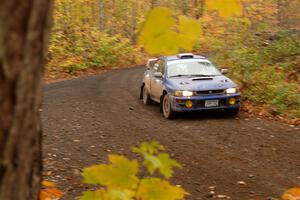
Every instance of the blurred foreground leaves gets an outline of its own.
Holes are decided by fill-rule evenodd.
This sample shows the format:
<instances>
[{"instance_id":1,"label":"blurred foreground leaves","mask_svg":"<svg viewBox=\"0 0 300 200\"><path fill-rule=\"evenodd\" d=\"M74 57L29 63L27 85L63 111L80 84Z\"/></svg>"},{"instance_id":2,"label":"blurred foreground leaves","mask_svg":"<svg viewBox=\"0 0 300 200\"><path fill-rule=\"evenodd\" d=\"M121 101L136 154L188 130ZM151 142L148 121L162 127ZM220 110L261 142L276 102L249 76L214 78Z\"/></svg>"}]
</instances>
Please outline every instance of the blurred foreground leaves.
<instances>
[{"instance_id":1,"label":"blurred foreground leaves","mask_svg":"<svg viewBox=\"0 0 300 200\"><path fill-rule=\"evenodd\" d=\"M201 28L200 24L197 20L191 19L185 16L180 16L178 24L173 17L169 8L161 7L160 8L156 8L151 11L150 12L143 26L138 40L139 44L143 45L145 49L148 53L155 54L173 54L177 53L182 49L189 51L191 51L194 44L197 39L201 34Z\"/></svg>"},{"instance_id":2,"label":"blurred foreground leaves","mask_svg":"<svg viewBox=\"0 0 300 200\"><path fill-rule=\"evenodd\" d=\"M133 148L133 152L137 153L142 156L144 160L143 164L147 169L149 174L153 176L156 171L157 177L143 176L145 177L139 177L139 164L137 160L130 160L124 156L116 155L109 155L110 164L102 164L96 165L86 168L83 172L84 182L90 184L99 186L99 189L95 191L90 191L84 192L80 199L83 200L137 200L135 199L144 200L182 200L188 193L181 187L172 185L167 178L171 177L173 172L173 168L181 166L176 161L170 158L168 154L160 152L164 150L164 147L157 142L152 142L150 143L143 143L141 146Z\"/></svg>"}]
</instances>

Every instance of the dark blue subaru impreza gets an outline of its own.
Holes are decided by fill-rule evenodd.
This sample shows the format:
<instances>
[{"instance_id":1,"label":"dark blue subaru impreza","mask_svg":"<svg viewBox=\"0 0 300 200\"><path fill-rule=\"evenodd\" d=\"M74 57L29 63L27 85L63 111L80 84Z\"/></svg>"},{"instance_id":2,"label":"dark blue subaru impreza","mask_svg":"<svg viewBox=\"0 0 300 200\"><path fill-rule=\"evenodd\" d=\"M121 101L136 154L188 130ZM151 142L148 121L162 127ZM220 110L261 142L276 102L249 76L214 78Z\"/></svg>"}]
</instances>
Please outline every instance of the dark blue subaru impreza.
<instances>
[{"instance_id":1,"label":"dark blue subaru impreza","mask_svg":"<svg viewBox=\"0 0 300 200\"><path fill-rule=\"evenodd\" d=\"M150 59L147 64L147 69L144 75L141 90L140 97L146 105L151 103L153 101L160 103L161 111L166 119L171 119L175 116L176 112L181 112L201 110L208 110L215 109L224 110L228 115L233 116L238 114L240 106L240 93L237 88L237 86L232 80L223 75L229 71L226 69L219 70L205 57L188 53L171 56L160 57L159 59Z\"/></svg>"}]
</instances>

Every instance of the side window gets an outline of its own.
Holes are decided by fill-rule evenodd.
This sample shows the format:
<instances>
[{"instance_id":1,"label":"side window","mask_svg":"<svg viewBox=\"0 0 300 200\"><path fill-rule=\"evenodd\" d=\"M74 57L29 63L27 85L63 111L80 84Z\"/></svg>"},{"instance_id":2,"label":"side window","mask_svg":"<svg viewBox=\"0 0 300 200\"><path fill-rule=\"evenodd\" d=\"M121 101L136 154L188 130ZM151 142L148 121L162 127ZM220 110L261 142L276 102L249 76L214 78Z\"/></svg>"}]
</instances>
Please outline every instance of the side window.
<instances>
[{"instance_id":1,"label":"side window","mask_svg":"<svg viewBox=\"0 0 300 200\"><path fill-rule=\"evenodd\" d=\"M157 71L162 73L163 75L165 72L165 65L164 61L160 60L159 59L158 66L159 64L158 69Z\"/></svg>"},{"instance_id":2,"label":"side window","mask_svg":"<svg viewBox=\"0 0 300 200\"><path fill-rule=\"evenodd\" d=\"M154 68L153 67L156 62L156 60L149 60L147 64L147 67L150 69Z\"/></svg>"},{"instance_id":3,"label":"side window","mask_svg":"<svg viewBox=\"0 0 300 200\"><path fill-rule=\"evenodd\" d=\"M156 72L157 72L159 67L156 66L159 66L159 60L158 60L154 62L153 62L151 70L155 73Z\"/></svg>"}]
</instances>

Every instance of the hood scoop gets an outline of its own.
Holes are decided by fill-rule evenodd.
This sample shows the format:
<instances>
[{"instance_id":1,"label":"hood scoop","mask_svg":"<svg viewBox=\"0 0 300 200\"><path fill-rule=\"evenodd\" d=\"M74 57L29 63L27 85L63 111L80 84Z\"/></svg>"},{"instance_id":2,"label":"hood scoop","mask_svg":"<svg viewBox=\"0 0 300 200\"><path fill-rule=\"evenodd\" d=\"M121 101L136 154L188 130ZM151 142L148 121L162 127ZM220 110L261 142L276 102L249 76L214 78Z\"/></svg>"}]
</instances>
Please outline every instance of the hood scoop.
<instances>
[{"instance_id":1,"label":"hood scoop","mask_svg":"<svg viewBox=\"0 0 300 200\"><path fill-rule=\"evenodd\" d=\"M213 78L209 77L198 77L190 79L193 81L197 81L208 80L213 80Z\"/></svg>"}]
</instances>

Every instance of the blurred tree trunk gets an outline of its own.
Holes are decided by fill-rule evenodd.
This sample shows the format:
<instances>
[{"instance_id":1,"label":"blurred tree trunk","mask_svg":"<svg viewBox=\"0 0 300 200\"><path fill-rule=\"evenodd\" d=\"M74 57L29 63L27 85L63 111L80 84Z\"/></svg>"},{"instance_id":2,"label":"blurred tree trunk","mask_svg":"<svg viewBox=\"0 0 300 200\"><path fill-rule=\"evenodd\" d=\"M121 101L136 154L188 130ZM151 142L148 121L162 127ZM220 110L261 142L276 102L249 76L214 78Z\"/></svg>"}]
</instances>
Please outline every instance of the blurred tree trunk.
<instances>
[{"instance_id":1,"label":"blurred tree trunk","mask_svg":"<svg viewBox=\"0 0 300 200\"><path fill-rule=\"evenodd\" d=\"M151 9L155 8L157 5L157 0L151 0L150 3L151 1L151 6L150 4Z\"/></svg>"},{"instance_id":2,"label":"blurred tree trunk","mask_svg":"<svg viewBox=\"0 0 300 200\"><path fill-rule=\"evenodd\" d=\"M100 31L104 32L105 30L105 8L104 10L105 6L104 5L105 1L101 0L98 0L99 16L99 27Z\"/></svg>"},{"instance_id":3,"label":"blurred tree trunk","mask_svg":"<svg viewBox=\"0 0 300 200\"><path fill-rule=\"evenodd\" d=\"M110 35L114 35L115 33L115 24L113 23L117 23L115 21L114 11L115 5L115 0L110 0L110 10L111 14L110 19L111 20L110 27Z\"/></svg>"},{"instance_id":4,"label":"blurred tree trunk","mask_svg":"<svg viewBox=\"0 0 300 200\"><path fill-rule=\"evenodd\" d=\"M48 0L0 0L0 107L0 200L37 200L39 193L42 168L41 147L42 130L41 127L39 110L41 102L41 80L49 32L50 17L52 5L52 1Z\"/></svg>"},{"instance_id":5,"label":"blurred tree trunk","mask_svg":"<svg viewBox=\"0 0 300 200\"><path fill-rule=\"evenodd\" d=\"M204 13L205 0L194 0L195 17L195 19L199 19L199 18L203 17Z\"/></svg>"},{"instance_id":6,"label":"blurred tree trunk","mask_svg":"<svg viewBox=\"0 0 300 200\"><path fill-rule=\"evenodd\" d=\"M277 17L278 25L281 27L289 29L299 29L300 25L300 14L299 16L300 10L300 1L298 0L277 0Z\"/></svg>"},{"instance_id":7,"label":"blurred tree trunk","mask_svg":"<svg viewBox=\"0 0 300 200\"><path fill-rule=\"evenodd\" d=\"M138 12L137 14L138 7L138 0L134 0L132 3L132 21L131 36L131 40L132 44L136 44L136 33L138 21Z\"/></svg>"},{"instance_id":8,"label":"blurred tree trunk","mask_svg":"<svg viewBox=\"0 0 300 200\"><path fill-rule=\"evenodd\" d=\"M277 0L277 15L278 25L280 26L281 25L282 17L282 12L281 12L283 4L283 0Z\"/></svg>"},{"instance_id":9,"label":"blurred tree trunk","mask_svg":"<svg viewBox=\"0 0 300 200\"><path fill-rule=\"evenodd\" d=\"M176 0L177 6L178 8L182 13L183 14L187 16L188 16L189 12L189 4L188 0Z\"/></svg>"}]
</instances>

